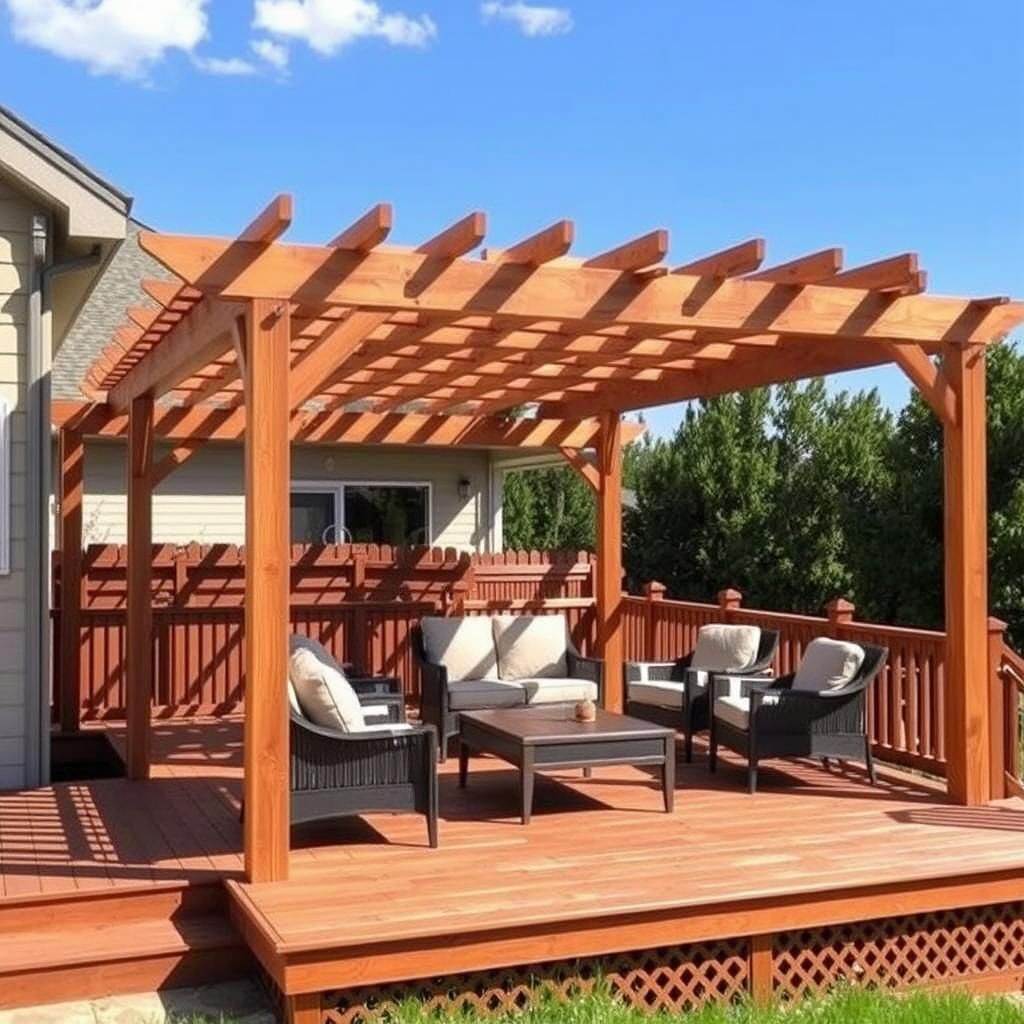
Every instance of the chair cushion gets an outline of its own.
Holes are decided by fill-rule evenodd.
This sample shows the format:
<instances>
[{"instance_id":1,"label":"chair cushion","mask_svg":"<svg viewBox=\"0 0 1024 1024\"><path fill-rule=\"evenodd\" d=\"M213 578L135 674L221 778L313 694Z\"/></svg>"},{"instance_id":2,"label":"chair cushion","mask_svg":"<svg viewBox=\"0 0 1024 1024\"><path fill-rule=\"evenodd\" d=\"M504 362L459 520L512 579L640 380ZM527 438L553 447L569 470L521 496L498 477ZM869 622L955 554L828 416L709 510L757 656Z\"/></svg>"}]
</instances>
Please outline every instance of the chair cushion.
<instances>
[{"instance_id":1,"label":"chair cushion","mask_svg":"<svg viewBox=\"0 0 1024 1024\"><path fill-rule=\"evenodd\" d=\"M382 718L388 721L390 714L391 706L384 704L362 704L361 707L365 723L368 725L371 721L375 721Z\"/></svg>"},{"instance_id":2,"label":"chair cushion","mask_svg":"<svg viewBox=\"0 0 1024 1024\"><path fill-rule=\"evenodd\" d=\"M841 687L851 680L860 668L865 656L863 648L856 644L827 638L816 638L806 648L792 684L792 689L819 692Z\"/></svg>"},{"instance_id":3,"label":"chair cushion","mask_svg":"<svg viewBox=\"0 0 1024 1024\"><path fill-rule=\"evenodd\" d=\"M744 669L755 661L759 647L761 630L758 626L743 625L711 624L699 628L697 644L692 655L690 664L694 667L711 671L736 671Z\"/></svg>"},{"instance_id":4,"label":"chair cushion","mask_svg":"<svg viewBox=\"0 0 1024 1024\"><path fill-rule=\"evenodd\" d=\"M293 633L289 638L289 654L294 654L297 650L304 649L310 651L317 656L320 661L344 675L342 667L325 646L313 638Z\"/></svg>"},{"instance_id":5,"label":"chair cushion","mask_svg":"<svg viewBox=\"0 0 1024 1024\"><path fill-rule=\"evenodd\" d=\"M422 636L427 659L446 668L449 683L459 683L466 680L497 679L498 675L495 647L490 618L485 616L469 616L456 618L424 617L421 622Z\"/></svg>"},{"instance_id":6,"label":"chair cushion","mask_svg":"<svg viewBox=\"0 0 1024 1024\"><path fill-rule=\"evenodd\" d=\"M304 717L303 712L298 700L294 685L289 677L287 681L288 696L290 709L300 717Z\"/></svg>"},{"instance_id":7,"label":"chair cushion","mask_svg":"<svg viewBox=\"0 0 1024 1024\"><path fill-rule=\"evenodd\" d=\"M628 700L635 702L675 710L681 710L685 703L685 683L668 680L650 680L645 682L635 681L630 683L628 687Z\"/></svg>"},{"instance_id":8,"label":"chair cushion","mask_svg":"<svg viewBox=\"0 0 1024 1024\"><path fill-rule=\"evenodd\" d=\"M486 679L479 680L467 680L448 686L449 708L456 711L477 710L523 706L526 702L526 691L518 682Z\"/></svg>"},{"instance_id":9,"label":"chair cushion","mask_svg":"<svg viewBox=\"0 0 1024 1024\"><path fill-rule=\"evenodd\" d=\"M409 731L414 727L409 723L367 723L361 732L372 733L378 732L383 733L401 733Z\"/></svg>"},{"instance_id":10,"label":"chair cushion","mask_svg":"<svg viewBox=\"0 0 1024 1024\"><path fill-rule=\"evenodd\" d=\"M294 686L300 707L307 718L315 724L345 732L361 732L365 725L364 717L357 695L342 673L321 661L311 650L301 647L289 657L289 678Z\"/></svg>"},{"instance_id":11,"label":"chair cushion","mask_svg":"<svg viewBox=\"0 0 1024 1024\"><path fill-rule=\"evenodd\" d=\"M564 678L568 676L567 656L568 648L568 631L565 617L560 615L538 615L534 616L495 616L492 620L494 643L497 652L499 676L504 680L548 678Z\"/></svg>"},{"instance_id":12,"label":"chair cushion","mask_svg":"<svg viewBox=\"0 0 1024 1024\"><path fill-rule=\"evenodd\" d=\"M735 728L744 731L749 731L750 703L750 698L733 695L728 695L716 698L714 706L714 714L716 718L729 724ZM768 694L761 699L761 707L778 704L779 696Z\"/></svg>"},{"instance_id":13,"label":"chair cushion","mask_svg":"<svg viewBox=\"0 0 1024 1024\"><path fill-rule=\"evenodd\" d=\"M596 684L589 680L568 678L540 677L542 678L524 679L518 681L525 691L527 703L531 705L572 702L587 700L596 701L598 697L598 689Z\"/></svg>"}]
</instances>

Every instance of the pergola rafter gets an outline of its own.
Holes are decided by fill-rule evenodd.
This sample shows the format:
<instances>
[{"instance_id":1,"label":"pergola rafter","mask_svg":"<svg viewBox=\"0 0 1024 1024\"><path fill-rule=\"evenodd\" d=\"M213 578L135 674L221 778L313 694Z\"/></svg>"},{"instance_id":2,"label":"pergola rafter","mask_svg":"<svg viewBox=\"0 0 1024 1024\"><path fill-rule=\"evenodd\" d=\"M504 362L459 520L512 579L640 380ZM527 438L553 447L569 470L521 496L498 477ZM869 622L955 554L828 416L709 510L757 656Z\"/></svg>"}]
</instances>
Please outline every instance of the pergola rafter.
<instances>
[{"instance_id":1,"label":"pergola rafter","mask_svg":"<svg viewBox=\"0 0 1024 1024\"><path fill-rule=\"evenodd\" d=\"M559 451L596 493L599 548L596 618L609 707L622 707L621 538L621 446L633 430L620 416L626 410L893 362L909 376L944 422L946 445L946 553L948 662L945 719L950 794L961 803L981 803L993 789L987 674L978 667L987 645L986 608L984 349L1024 319L1024 305L998 297L973 299L930 296L916 255L907 252L844 270L842 250L831 248L765 267L765 242L757 238L669 267L667 230L650 231L586 259L569 256L575 226L563 219L507 247L469 256L486 238L486 217L474 211L416 246L383 245L394 223L391 205L379 203L324 245L292 245L279 240L291 220L292 201L279 195L236 239L141 234L139 243L180 282L146 284L156 309L134 310L89 372L88 388L109 402L68 422L66 464L76 472L75 445L95 416L102 432L131 437L130 564L146 559L146 519L153 483L191 455L199 439L245 439L247 483L246 648L249 717L246 738L246 867L252 878L281 878L287 872L286 718L283 692L289 442L541 446ZM145 769L144 717L136 705L148 697L147 659L136 656L129 681L131 770ZM128 646L146 651L146 574L131 573ZM175 440L175 452L153 465L153 438ZM535 404L537 417L509 418L508 409Z\"/></svg>"}]
</instances>

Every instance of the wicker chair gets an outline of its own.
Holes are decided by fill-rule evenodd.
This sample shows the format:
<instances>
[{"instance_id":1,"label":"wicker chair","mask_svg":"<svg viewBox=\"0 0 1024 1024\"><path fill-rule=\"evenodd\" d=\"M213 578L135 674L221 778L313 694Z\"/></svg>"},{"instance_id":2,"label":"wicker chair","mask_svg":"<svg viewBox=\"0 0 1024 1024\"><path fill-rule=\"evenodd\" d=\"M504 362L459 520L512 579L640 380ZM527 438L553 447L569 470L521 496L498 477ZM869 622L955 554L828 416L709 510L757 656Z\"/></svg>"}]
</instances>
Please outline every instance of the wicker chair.
<instances>
[{"instance_id":1,"label":"wicker chair","mask_svg":"<svg viewBox=\"0 0 1024 1024\"><path fill-rule=\"evenodd\" d=\"M726 684L738 685L736 681L716 676L712 679L709 762L712 772L717 768L717 750L720 745L745 755L748 761L748 787L752 794L756 792L758 761L775 757L806 757L863 760L873 785L876 778L866 723L866 706L869 687L885 666L888 648L863 643L864 657L859 668L849 681L829 690L793 689L796 672L771 680L739 679L740 696L749 700L746 728L723 717L718 698Z\"/></svg>"},{"instance_id":2,"label":"wicker chair","mask_svg":"<svg viewBox=\"0 0 1024 1024\"><path fill-rule=\"evenodd\" d=\"M693 663L693 651L673 661L663 662L626 661L624 667L626 693L625 714L674 728L683 733L685 762L692 762L693 734L709 727L708 672ZM716 673L724 678L758 676L769 672L778 648L779 634L777 630L762 630L756 655L751 663L736 672Z\"/></svg>"},{"instance_id":3,"label":"wicker chair","mask_svg":"<svg viewBox=\"0 0 1024 1024\"><path fill-rule=\"evenodd\" d=\"M314 724L293 705L290 711L290 820L292 825L329 818L383 812L417 812L426 816L430 847L438 847L437 733L432 726L406 724L404 699L397 679L378 677L348 677L368 721L365 731L344 732ZM336 669L338 664L320 644L307 638L292 637L289 648L307 647Z\"/></svg>"}]
</instances>

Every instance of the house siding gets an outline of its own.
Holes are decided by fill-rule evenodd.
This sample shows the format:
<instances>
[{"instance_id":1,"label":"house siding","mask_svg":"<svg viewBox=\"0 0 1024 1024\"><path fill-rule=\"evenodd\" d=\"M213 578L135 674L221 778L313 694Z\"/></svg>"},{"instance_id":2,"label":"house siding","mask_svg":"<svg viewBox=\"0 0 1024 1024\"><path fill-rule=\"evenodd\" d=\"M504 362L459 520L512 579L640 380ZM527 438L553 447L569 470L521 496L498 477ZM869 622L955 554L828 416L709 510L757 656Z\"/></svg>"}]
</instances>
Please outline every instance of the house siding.
<instances>
[{"instance_id":1,"label":"house siding","mask_svg":"<svg viewBox=\"0 0 1024 1024\"><path fill-rule=\"evenodd\" d=\"M6 402L11 413L10 476L10 573L0 576L0 789L25 785L26 617L26 548L27 429L26 396L27 306L30 269L32 205L0 181L0 399Z\"/></svg>"},{"instance_id":2,"label":"house siding","mask_svg":"<svg viewBox=\"0 0 1024 1024\"><path fill-rule=\"evenodd\" d=\"M487 507L489 458L486 451L316 445L294 447L292 453L292 480L305 482L382 481L426 482L431 483L433 544L478 552L488 548L490 515ZM155 491L153 501L153 538L157 543L244 543L245 515L243 447L210 443L170 475ZM86 449L83 518L85 543L126 543L125 448L119 443L91 443ZM470 482L470 497L466 501L458 497L458 481L464 477Z\"/></svg>"}]
</instances>

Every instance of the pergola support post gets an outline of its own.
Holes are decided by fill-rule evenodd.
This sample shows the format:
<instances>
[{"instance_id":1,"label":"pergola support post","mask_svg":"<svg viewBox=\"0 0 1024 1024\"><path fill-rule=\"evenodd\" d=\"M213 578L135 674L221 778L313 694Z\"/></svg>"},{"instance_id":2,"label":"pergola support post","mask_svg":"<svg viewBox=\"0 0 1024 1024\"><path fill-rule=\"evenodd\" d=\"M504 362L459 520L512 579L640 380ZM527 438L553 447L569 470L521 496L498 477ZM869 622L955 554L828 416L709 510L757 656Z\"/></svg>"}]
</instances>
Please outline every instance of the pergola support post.
<instances>
[{"instance_id":1,"label":"pergola support post","mask_svg":"<svg viewBox=\"0 0 1024 1024\"><path fill-rule=\"evenodd\" d=\"M604 705L608 710L621 712L624 706L622 600L622 422L618 412L609 411L601 413L597 455L599 475L597 529L598 554L597 573L597 632L599 656L604 660Z\"/></svg>"},{"instance_id":2,"label":"pergola support post","mask_svg":"<svg viewBox=\"0 0 1024 1024\"><path fill-rule=\"evenodd\" d=\"M150 732L154 654L152 628L152 473L154 405L152 396L144 395L131 400L129 415L127 532L128 536L127 609L126 649L127 653L126 703L127 731L127 777L136 780L148 779L150 772Z\"/></svg>"},{"instance_id":3,"label":"pergola support post","mask_svg":"<svg viewBox=\"0 0 1024 1024\"><path fill-rule=\"evenodd\" d=\"M289 608L289 365L290 317L287 303L256 298L250 305L246 332L245 399L247 408L245 446L246 539L245 570L245 643L246 677L244 755L244 861L247 878L253 882L286 880L288 873L289 833L289 753L286 681Z\"/></svg>"},{"instance_id":4,"label":"pergola support post","mask_svg":"<svg viewBox=\"0 0 1024 1024\"><path fill-rule=\"evenodd\" d=\"M947 648L946 683L946 747L948 796L956 803L975 806L991 799L992 729L989 674L986 466L986 395L984 346L947 345L942 369L955 396L957 411L955 423L944 423L945 589Z\"/></svg>"},{"instance_id":5,"label":"pergola support post","mask_svg":"<svg viewBox=\"0 0 1024 1024\"><path fill-rule=\"evenodd\" d=\"M60 571L60 625L59 674L60 684L59 705L61 734L70 734L79 731L81 710L81 669L80 660L81 632L83 520L82 512L85 450L82 434L73 428L62 428L59 434L59 545L61 554Z\"/></svg>"}]
</instances>

